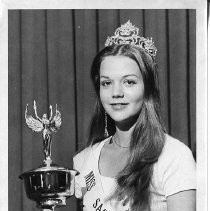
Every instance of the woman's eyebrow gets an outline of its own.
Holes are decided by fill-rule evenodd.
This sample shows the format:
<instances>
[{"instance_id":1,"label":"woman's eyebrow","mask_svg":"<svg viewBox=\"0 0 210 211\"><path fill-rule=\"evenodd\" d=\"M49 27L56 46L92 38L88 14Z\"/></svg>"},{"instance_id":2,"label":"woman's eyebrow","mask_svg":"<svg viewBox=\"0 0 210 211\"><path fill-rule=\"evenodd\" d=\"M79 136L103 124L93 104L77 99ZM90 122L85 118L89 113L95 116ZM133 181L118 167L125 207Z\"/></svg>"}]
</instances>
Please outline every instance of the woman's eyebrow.
<instances>
[{"instance_id":1,"label":"woman's eyebrow","mask_svg":"<svg viewBox=\"0 0 210 211\"><path fill-rule=\"evenodd\" d=\"M140 77L138 75L134 74L126 74L128 75L124 75L123 78L130 77L128 76Z\"/></svg>"},{"instance_id":2,"label":"woman's eyebrow","mask_svg":"<svg viewBox=\"0 0 210 211\"><path fill-rule=\"evenodd\" d=\"M139 78L139 76L135 74L126 74L128 75L123 75L122 78L130 77L131 76ZM104 78L105 79L110 79L110 77L108 76L102 75L101 74L100 79Z\"/></svg>"},{"instance_id":3,"label":"woman's eyebrow","mask_svg":"<svg viewBox=\"0 0 210 211\"><path fill-rule=\"evenodd\" d=\"M110 79L109 78L108 76L102 76L104 75L100 76L100 78Z\"/></svg>"}]
</instances>

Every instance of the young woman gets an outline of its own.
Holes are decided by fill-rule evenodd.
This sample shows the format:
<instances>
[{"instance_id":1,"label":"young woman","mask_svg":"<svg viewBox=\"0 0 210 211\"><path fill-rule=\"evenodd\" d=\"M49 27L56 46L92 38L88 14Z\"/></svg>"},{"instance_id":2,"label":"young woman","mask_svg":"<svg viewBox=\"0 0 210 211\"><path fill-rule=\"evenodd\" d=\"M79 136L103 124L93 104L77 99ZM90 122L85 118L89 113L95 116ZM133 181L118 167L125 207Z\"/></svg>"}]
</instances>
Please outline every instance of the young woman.
<instances>
[{"instance_id":1,"label":"young woman","mask_svg":"<svg viewBox=\"0 0 210 211\"><path fill-rule=\"evenodd\" d=\"M107 39L106 46L95 58L92 65L92 70L91 74L97 97L95 111L92 120L88 145L86 149L77 154L74 158L74 168L81 173L76 178L75 196L83 200L83 210L90 211L189 211L195 210L195 163L190 150L184 144L177 140L166 134L159 115L159 93L157 71L157 66L155 62L156 49L152 41L139 36L138 29L129 22L128 22L116 30L115 35Z\"/></svg>"}]
</instances>

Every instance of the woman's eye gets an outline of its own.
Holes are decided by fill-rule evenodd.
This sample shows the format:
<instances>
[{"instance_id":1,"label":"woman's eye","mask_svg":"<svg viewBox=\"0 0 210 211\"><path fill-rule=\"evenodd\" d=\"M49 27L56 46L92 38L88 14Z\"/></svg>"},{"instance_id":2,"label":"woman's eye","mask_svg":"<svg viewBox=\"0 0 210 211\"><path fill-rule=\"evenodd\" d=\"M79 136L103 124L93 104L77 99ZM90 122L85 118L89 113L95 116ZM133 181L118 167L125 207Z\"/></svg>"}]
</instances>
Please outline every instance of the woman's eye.
<instances>
[{"instance_id":1,"label":"woman's eye","mask_svg":"<svg viewBox=\"0 0 210 211\"><path fill-rule=\"evenodd\" d=\"M102 84L100 85L106 87L110 85L112 83L109 81L103 81L99 84Z\"/></svg>"},{"instance_id":2,"label":"woman's eye","mask_svg":"<svg viewBox=\"0 0 210 211\"><path fill-rule=\"evenodd\" d=\"M126 80L123 82L127 85L131 86L137 83L133 80Z\"/></svg>"}]
</instances>

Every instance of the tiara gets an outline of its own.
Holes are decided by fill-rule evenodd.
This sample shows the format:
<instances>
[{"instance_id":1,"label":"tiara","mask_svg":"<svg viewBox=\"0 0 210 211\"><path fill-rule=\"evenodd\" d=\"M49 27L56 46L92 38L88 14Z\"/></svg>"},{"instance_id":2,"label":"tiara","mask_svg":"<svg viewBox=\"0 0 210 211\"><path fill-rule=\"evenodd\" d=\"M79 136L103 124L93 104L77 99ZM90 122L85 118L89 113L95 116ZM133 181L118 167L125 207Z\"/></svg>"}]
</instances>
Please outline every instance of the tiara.
<instances>
[{"instance_id":1,"label":"tiara","mask_svg":"<svg viewBox=\"0 0 210 211\"><path fill-rule=\"evenodd\" d=\"M153 59L154 60L156 55L157 49L154 45L154 43L152 40L152 38L147 38L147 39L138 35L139 29L136 27L128 20L125 24L121 25L121 27L117 28L114 35L115 36L107 37L105 44L105 48L107 46L124 44L128 44L133 45L139 47L149 54Z\"/></svg>"}]
</instances>

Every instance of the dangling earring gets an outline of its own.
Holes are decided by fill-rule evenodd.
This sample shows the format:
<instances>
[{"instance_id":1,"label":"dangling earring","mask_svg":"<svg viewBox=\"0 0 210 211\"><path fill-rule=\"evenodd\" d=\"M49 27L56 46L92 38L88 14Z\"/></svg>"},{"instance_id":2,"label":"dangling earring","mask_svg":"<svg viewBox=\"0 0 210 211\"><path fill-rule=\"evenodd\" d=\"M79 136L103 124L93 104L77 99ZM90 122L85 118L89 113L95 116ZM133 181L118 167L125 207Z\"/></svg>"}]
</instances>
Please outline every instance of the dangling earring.
<instances>
[{"instance_id":1,"label":"dangling earring","mask_svg":"<svg viewBox=\"0 0 210 211\"><path fill-rule=\"evenodd\" d=\"M105 123L104 136L105 137L107 138L109 135L107 128L107 113L105 111Z\"/></svg>"}]
</instances>

